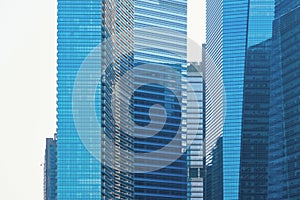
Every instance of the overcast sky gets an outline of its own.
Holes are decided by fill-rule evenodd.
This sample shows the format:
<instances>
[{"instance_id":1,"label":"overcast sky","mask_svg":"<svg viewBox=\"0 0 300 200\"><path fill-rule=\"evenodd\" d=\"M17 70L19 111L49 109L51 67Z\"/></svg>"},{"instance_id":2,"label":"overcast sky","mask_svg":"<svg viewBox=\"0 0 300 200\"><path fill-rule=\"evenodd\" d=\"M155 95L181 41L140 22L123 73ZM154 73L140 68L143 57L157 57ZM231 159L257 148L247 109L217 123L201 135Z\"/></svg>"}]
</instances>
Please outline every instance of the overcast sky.
<instances>
[{"instance_id":1,"label":"overcast sky","mask_svg":"<svg viewBox=\"0 0 300 200\"><path fill-rule=\"evenodd\" d=\"M0 113L1 121L0 132L1 136L0 143L0 199L11 200L41 200L43 195L43 169L40 165L43 161L45 141L45 137L51 137L55 131L56 127L56 9L56 0L25 0L3 1L0 1L0 22L1 26L0 49L0 64L1 68L0 79L1 100L0 107ZM200 57L200 51L196 46L200 46L205 40L205 0L189 0L189 38L195 42L188 58L192 60L198 60Z\"/></svg>"}]
</instances>

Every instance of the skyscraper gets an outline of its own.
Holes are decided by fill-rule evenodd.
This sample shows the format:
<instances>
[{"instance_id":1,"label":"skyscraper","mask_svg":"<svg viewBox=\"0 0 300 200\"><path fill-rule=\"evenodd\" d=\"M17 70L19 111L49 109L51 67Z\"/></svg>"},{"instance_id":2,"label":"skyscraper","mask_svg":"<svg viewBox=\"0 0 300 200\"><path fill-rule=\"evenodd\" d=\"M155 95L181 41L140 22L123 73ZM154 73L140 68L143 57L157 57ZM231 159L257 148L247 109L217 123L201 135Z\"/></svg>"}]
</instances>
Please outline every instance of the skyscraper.
<instances>
[{"instance_id":1,"label":"skyscraper","mask_svg":"<svg viewBox=\"0 0 300 200\"><path fill-rule=\"evenodd\" d=\"M171 199L182 200L187 198L187 171L185 147L186 145L186 88L183 87L186 82L186 73L187 63L186 59L187 45L187 0L135 0L135 42L134 59L136 72L135 75L135 88L134 101L135 139L135 195L134 199L140 200L155 199Z\"/></svg>"},{"instance_id":2,"label":"skyscraper","mask_svg":"<svg viewBox=\"0 0 300 200\"><path fill-rule=\"evenodd\" d=\"M133 125L132 114L133 105L128 103L131 99L133 84L133 77L128 75L128 71L132 70L134 65L133 59L134 37L133 39L134 27L134 0L102 0L102 11L103 15L102 22L102 60L101 64L103 76L102 77L102 125L103 129L102 136L102 172L103 190L110 195L104 195L104 199L133 199L134 186L133 177L133 163L134 159L133 142ZM126 79L120 77L127 73Z\"/></svg>"},{"instance_id":3,"label":"skyscraper","mask_svg":"<svg viewBox=\"0 0 300 200\"><path fill-rule=\"evenodd\" d=\"M57 181L57 139L55 134L54 138L47 138L46 141L45 157L44 166L44 200L56 200L57 198L57 185L56 187Z\"/></svg>"},{"instance_id":4,"label":"skyscraper","mask_svg":"<svg viewBox=\"0 0 300 200\"><path fill-rule=\"evenodd\" d=\"M58 150L57 161L58 168L57 179L57 192L58 200L69 199L186 199L187 193L186 130L187 89L186 85L187 79L186 46L187 0L165 0L153 1L139 0L135 1L129 0L75 1L58 0L58 62L57 113ZM135 91L131 90L136 87Z\"/></svg>"},{"instance_id":5,"label":"skyscraper","mask_svg":"<svg viewBox=\"0 0 300 200\"><path fill-rule=\"evenodd\" d=\"M207 24L206 69L206 168L207 172L206 183L206 199L266 199L267 183L267 153L268 133L269 78L270 56L270 41L268 41L272 36L272 21L274 17L274 0L237 0L212 0L207 2ZM259 176L255 174L259 172Z\"/></svg>"},{"instance_id":6,"label":"skyscraper","mask_svg":"<svg viewBox=\"0 0 300 200\"><path fill-rule=\"evenodd\" d=\"M271 54L272 40L270 39L252 46L247 49L244 77L244 89L242 129L240 167L240 174L239 187L240 199L267 199L268 173L267 171L268 167L268 146L269 124L270 75L271 59Z\"/></svg>"},{"instance_id":7,"label":"skyscraper","mask_svg":"<svg viewBox=\"0 0 300 200\"><path fill-rule=\"evenodd\" d=\"M300 71L300 54L299 56L300 49L299 45L300 39L300 0L291 1L285 0L276 0L275 13L275 19L273 25L273 61L271 71L270 117L269 158L269 176L268 199L272 200L287 199L293 200L299 199L300 193L300 164L299 160L300 154L300 137L299 133L300 129L299 113L300 109L300 103L299 99L300 91L300 83L299 79Z\"/></svg>"},{"instance_id":8,"label":"skyscraper","mask_svg":"<svg viewBox=\"0 0 300 200\"><path fill-rule=\"evenodd\" d=\"M116 87L132 87L124 81L125 86L119 84L119 77L133 66L133 0L127 0L122 1L114 0L71 1L64 0L58 0L58 51L57 112L57 127L58 141L57 166L58 170L57 177L57 200L102 199L133 199L133 126L128 117L130 113L123 112L125 99L121 96Z\"/></svg>"},{"instance_id":9,"label":"skyscraper","mask_svg":"<svg viewBox=\"0 0 300 200\"><path fill-rule=\"evenodd\" d=\"M188 82L190 86L187 90L187 156L188 178L188 187L187 200L204 200L204 136L205 132L204 127L204 88L203 69L199 69L204 66L199 63L189 63L187 68Z\"/></svg>"},{"instance_id":10,"label":"skyscraper","mask_svg":"<svg viewBox=\"0 0 300 200\"><path fill-rule=\"evenodd\" d=\"M57 200L70 199L101 199L101 164L85 147L80 138L76 128L72 111L72 105L73 89L77 74L83 62L90 52L100 44L101 40L101 18L101 0L91 1L76 1L58 0L58 17L57 21L58 25L57 40L57 65L57 132L58 136L57 163ZM92 141L96 148L100 150L100 145L99 141ZM88 123L84 126L88 127Z\"/></svg>"}]
</instances>

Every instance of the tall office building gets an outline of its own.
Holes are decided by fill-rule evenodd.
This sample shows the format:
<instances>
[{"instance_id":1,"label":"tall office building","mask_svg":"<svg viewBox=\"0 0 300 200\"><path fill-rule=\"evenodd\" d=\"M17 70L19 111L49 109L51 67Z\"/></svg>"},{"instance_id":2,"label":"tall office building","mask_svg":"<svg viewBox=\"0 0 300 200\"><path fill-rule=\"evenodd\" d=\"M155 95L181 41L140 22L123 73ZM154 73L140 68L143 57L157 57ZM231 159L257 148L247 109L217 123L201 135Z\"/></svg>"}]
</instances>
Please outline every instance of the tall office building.
<instances>
[{"instance_id":1,"label":"tall office building","mask_svg":"<svg viewBox=\"0 0 300 200\"><path fill-rule=\"evenodd\" d=\"M300 137L299 133L300 129L300 103L299 99L300 91L300 82L299 78L300 74L300 48L299 44L300 40L300 0L295 0L291 1L287 0L277 0L275 8L275 19L273 25L273 61L271 71L270 117L269 158L269 179L268 200L288 199L293 200L299 199L300 193L300 163L299 159L300 155Z\"/></svg>"},{"instance_id":2,"label":"tall office building","mask_svg":"<svg viewBox=\"0 0 300 200\"><path fill-rule=\"evenodd\" d=\"M154 1L138 0L134 2L129 0L75 1L58 0L58 96L57 107L58 157L57 192L58 200L73 199L187 199L186 130L186 75L186 42L187 0L166 0ZM150 122L152 109L160 120ZM134 65L138 72L132 76L131 71ZM146 134L157 133L151 137L145 138ZM146 127L149 122L153 124L152 128ZM166 117L165 124L159 121ZM139 87L131 94L133 87ZM137 123L133 130L133 122ZM133 140L133 132L135 136L135 144ZM133 150L136 155L133 159ZM136 173L133 178L134 169ZM152 157L153 153L157 156Z\"/></svg>"},{"instance_id":3,"label":"tall office building","mask_svg":"<svg viewBox=\"0 0 300 200\"><path fill-rule=\"evenodd\" d=\"M56 200L57 198L57 185L56 187L57 181L57 139L55 134L54 138L47 138L46 141L45 157L44 166L44 200Z\"/></svg>"},{"instance_id":4,"label":"tall office building","mask_svg":"<svg viewBox=\"0 0 300 200\"><path fill-rule=\"evenodd\" d=\"M133 199L134 188L133 185L133 167L134 158L133 143L133 123L132 116L133 104L129 103L132 95L133 81L133 76L129 76L127 72L133 69L134 63L133 58L134 40L133 36L134 30L134 0L102 0L102 11L103 15L102 24L103 28L102 55L102 66L103 70L102 85L102 125L103 129L102 136L102 172L103 190L110 195L104 195L104 199ZM126 79L120 77L127 73Z\"/></svg>"},{"instance_id":5,"label":"tall office building","mask_svg":"<svg viewBox=\"0 0 300 200\"><path fill-rule=\"evenodd\" d=\"M134 199L139 200L156 199L165 200L169 199L182 200L187 198L187 171L185 147L186 143L186 87L185 89L187 63L186 59L187 45L187 0L135 0L135 42L134 59L136 72L135 75L135 86L136 88L134 96L135 144L135 195Z\"/></svg>"},{"instance_id":6,"label":"tall office building","mask_svg":"<svg viewBox=\"0 0 300 200\"><path fill-rule=\"evenodd\" d=\"M252 46L247 49L244 77L244 91L242 125L242 129L240 167L240 176L239 185L240 199L267 199L268 173L267 171L268 167L268 146L269 124L270 77L271 57L271 53L272 41L270 39Z\"/></svg>"},{"instance_id":7,"label":"tall office building","mask_svg":"<svg viewBox=\"0 0 300 200\"><path fill-rule=\"evenodd\" d=\"M202 63L189 63L187 70L188 82L190 86L187 90L187 156L188 178L188 187L187 200L203 200L204 198L204 138L205 131L204 126L204 85L203 72L204 70L200 68L203 67Z\"/></svg>"},{"instance_id":8,"label":"tall office building","mask_svg":"<svg viewBox=\"0 0 300 200\"><path fill-rule=\"evenodd\" d=\"M130 113L123 112L125 99L117 92L117 84L121 75L124 71L132 69L133 65L133 0L104 0L80 1L58 0L58 41L57 106L57 132L58 136L57 165L57 200L120 199L133 199L133 123L128 122ZM132 87L125 82L127 87Z\"/></svg>"},{"instance_id":9,"label":"tall office building","mask_svg":"<svg viewBox=\"0 0 300 200\"><path fill-rule=\"evenodd\" d=\"M206 86L206 167L207 173L205 181L206 187L206 199L223 199L227 200L248 199L266 199L267 189L267 150L268 138L269 78L270 56L270 39L272 35L272 23L274 16L274 0L209 0L207 4Z\"/></svg>"}]
</instances>

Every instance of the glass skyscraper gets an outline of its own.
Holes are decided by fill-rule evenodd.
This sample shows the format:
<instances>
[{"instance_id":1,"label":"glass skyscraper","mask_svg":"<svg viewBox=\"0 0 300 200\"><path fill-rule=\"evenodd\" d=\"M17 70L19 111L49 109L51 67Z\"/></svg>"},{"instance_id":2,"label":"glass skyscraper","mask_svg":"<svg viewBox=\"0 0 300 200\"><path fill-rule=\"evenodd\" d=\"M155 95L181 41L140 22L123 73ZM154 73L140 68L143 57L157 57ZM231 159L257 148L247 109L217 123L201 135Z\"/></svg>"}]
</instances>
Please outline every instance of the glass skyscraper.
<instances>
[{"instance_id":1,"label":"glass skyscraper","mask_svg":"<svg viewBox=\"0 0 300 200\"><path fill-rule=\"evenodd\" d=\"M44 200L56 200L57 198L57 185L56 187L57 181L57 163L56 165L57 159L57 139L55 134L54 138L47 138L46 141L45 157L44 166Z\"/></svg>"},{"instance_id":2,"label":"glass skyscraper","mask_svg":"<svg viewBox=\"0 0 300 200\"><path fill-rule=\"evenodd\" d=\"M187 6L187 0L165 0L153 1L139 0L135 1L129 0L75 1L58 0L58 33L57 130L58 134L57 177L57 200L70 199L186 199L187 195L186 130L186 105L187 101L186 84L186 60L187 40L186 36ZM153 109L158 120L151 121L149 114ZM152 137L147 138L139 136L158 132ZM153 124L152 128L146 127L149 122ZM137 73L132 74L132 69L137 69ZM159 120L166 117L165 123ZM140 86L133 92L134 86ZM156 157L150 156L153 151ZM161 129L157 128L162 125Z\"/></svg>"},{"instance_id":3,"label":"glass skyscraper","mask_svg":"<svg viewBox=\"0 0 300 200\"><path fill-rule=\"evenodd\" d=\"M186 59L187 45L187 0L135 0L135 31L134 58L136 73L134 74L135 79L134 108L135 160L134 164L135 168L135 195L134 199L138 200L157 199L163 200L171 199L182 200L187 198L187 169L185 148L186 144L186 87L185 89L187 63Z\"/></svg>"},{"instance_id":4,"label":"glass skyscraper","mask_svg":"<svg viewBox=\"0 0 300 200\"><path fill-rule=\"evenodd\" d=\"M300 83L299 79L300 73L300 48L299 44L300 40L300 0L295 0L291 1L287 0L276 0L275 13L275 19L273 25L273 61L271 71L270 117L269 158L269 175L268 198L270 200L288 199L293 200L299 199L300 193L300 163L299 159L300 155L300 137L299 133L300 129L300 122L299 117L300 113L300 103L299 99L300 91Z\"/></svg>"},{"instance_id":5,"label":"glass skyscraper","mask_svg":"<svg viewBox=\"0 0 300 200\"><path fill-rule=\"evenodd\" d=\"M188 178L188 187L187 200L203 200L204 198L204 138L205 131L204 126L204 82L203 69L200 68L204 67L202 63L189 63L187 68L188 82L191 87L187 89L187 156Z\"/></svg>"},{"instance_id":6,"label":"glass skyscraper","mask_svg":"<svg viewBox=\"0 0 300 200\"><path fill-rule=\"evenodd\" d=\"M268 145L269 123L270 76L271 58L271 52L272 40L270 39L250 47L247 50L245 69L243 109L242 130L241 147L239 193L240 191L240 199L267 199L268 173L267 171L268 167Z\"/></svg>"},{"instance_id":7,"label":"glass skyscraper","mask_svg":"<svg viewBox=\"0 0 300 200\"><path fill-rule=\"evenodd\" d=\"M101 0L91 1L76 1L58 0L58 13L57 52L57 65L57 127L58 141L57 166L58 170L57 177L57 200L70 199L101 199L101 163L86 149L79 136L76 129L72 112L72 103L73 89L76 77L81 65L90 52L100 44L101 40L101 7ZM100 149L100 141L92 141L96 148Z\"/></svg>"},{"instance_id":8,"label":"glass skyscraper","mask_svg":"<svg viewBox=\"0 0 300 200\"><path fill-rule=\"evenodd\" d=\"M299 199L300 193L300 97L300 0L207 0L207 24L204 69L201 77L195 64L187 65L187 0L58 0L57 39L57 136L46 140L44 175L44 200L130 199L143 200L151 199L166 200L204 199L209 200L266 200Z\"/></svg>"},{"instance_id":9,"label":"glass skyscraper","mask_svg":"<svg viewBox=\"0 0 300 200\"><path fill-rule=\"evenodd\" d=\"M270 41L268 41L272 36L272 23L274 16L274 0L209 0L207 6L206 87L206 168L207 175L205 183L206 187L206 199L223 199L227 200L248 199L266 199L267 183L267 173L265 169L267 165L267 152L268 134L269 78L270 56Z\"/></svg>"},{"instance_id":10,"label":"glass skyscraper","mask_svg":"<svg viewBox=\"0 0 300 200\"><path fill-rule=\"evenodd\" d=\"M58 39L57 96L57 132L58 136L57 165L57 200L120 199L133 199L133 125L128 117L131 113L123 112L125 99L119 94L124 90L117 90L116 86L119 81L120 76L133 67L133 0L120 1L114 0L102 0L80 1L58 0ZM117 85L124 88L132 86L124 81L124 85Z\"/></svg>"},{"instance_id":11,"label":"glass skyscraper","mask_svg":"<svg viewBox=\"0 0 300 200\"><path fill-rule=\"evenodd\" d=\"M128 103L131 99L133 83L133 77L127 75L125 79L120 78L129 71L133 69L134 64L133 59L134 37L133 39L134 27L134 0L102 0L102 11L103 15L102 24L102 64L102 109L102 125L103 129L102 136L102 176L103 186L102 199L132 199L134 190L133 185L133 163L134 159L133 142L133 130L132 111L133 107L132 103Z\"/></svg>"}]
</instances>

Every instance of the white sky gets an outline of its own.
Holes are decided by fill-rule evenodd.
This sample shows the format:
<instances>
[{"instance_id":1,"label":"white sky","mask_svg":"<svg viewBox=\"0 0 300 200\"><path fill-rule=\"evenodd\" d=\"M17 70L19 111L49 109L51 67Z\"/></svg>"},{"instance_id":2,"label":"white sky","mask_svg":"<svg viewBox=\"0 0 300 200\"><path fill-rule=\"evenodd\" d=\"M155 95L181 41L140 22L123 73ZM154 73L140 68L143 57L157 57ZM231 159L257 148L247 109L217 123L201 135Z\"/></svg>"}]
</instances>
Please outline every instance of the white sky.
<instances>
[{"instance_id":1,"label":"white sky","mask_svg":"<svg viewBox=\"0 0 300 200\"><path fill-rule=\"evenodd\" d=\"M0 143L0 199L11 200L41 200L43 195L43 169L40 165L43 161L45 141L45 137L51 137L55 131L56 127L56 9L56 0L22 0L6 1L2 0L0 3L0 22L1 26L0 45L0 64L1 68L0 79L1 102L0 103L0 117L1 121L0 132L1 136ZM205 0L189 0L189 38L195 41L189 55L190 60L198 60L200 57L200 49L201 45L205 40Z\"/></svg>"}]
</instances>

